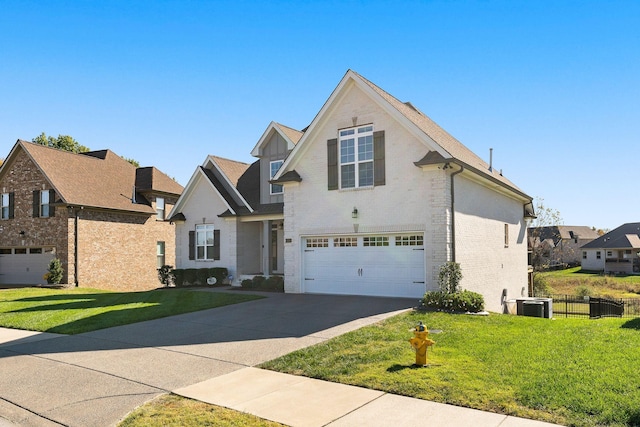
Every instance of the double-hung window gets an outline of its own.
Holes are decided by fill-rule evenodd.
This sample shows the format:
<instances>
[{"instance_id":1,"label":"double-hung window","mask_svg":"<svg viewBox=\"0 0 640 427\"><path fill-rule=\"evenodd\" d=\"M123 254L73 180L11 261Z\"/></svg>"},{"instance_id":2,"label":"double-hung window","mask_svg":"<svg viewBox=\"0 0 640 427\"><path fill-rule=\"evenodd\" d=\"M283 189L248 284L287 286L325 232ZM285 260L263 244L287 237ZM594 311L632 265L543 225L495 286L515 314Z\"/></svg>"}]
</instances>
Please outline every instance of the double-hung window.
<instances>
[{"instance_id":1,"label":"double-hung window","mask_svg":"<svg viewBox=\"0 0 640 427\"><path fill-rule=\"evenodd\" d=\"M40 215L39 216L43 218L46 218L50 216L50 192L47 190L42 190L44 191L40 191L40 204L39 211Z\"/></svg>"},{"instance_id":2,"label":"double-hung window","mask_svg":"<svg viewBox=\"0 0 640 427\"><path fill-rule=\"evenodd\" d=\"M157 197L156 200L156 206L157 220L164 220L165 218L165 199L161 197Z\"/></svg>"},{"instance_id":3,"label":"double-hung window","mask_svg":"<svg viewBox=\"0 0 640 427\"><path fill-rule=\"evenodd\" d=\"M204 224L200 225L196 225L196 260L214 260L214 225L210 224Z\"/></svg>"},{"instance_id":4,"label":"double-hung window","mask_svg":"<svg viewBox=\"0 0 640 427\"><path fill-rule=\"evenodd\" d=\"M282 165L283 164L283 160L279 160L275 161L271 161L270 164L270 179L274 179L273 178L276 174ZM279 184L270 184L270 194L274 195L277 194L282 194L283 192L283 186Z\"/></svg>"},{"instance_id":5,"label":"double-hung window","mask_svg":"<svg viewBox=\"0 0 640 427\"><path fill-rule=\"evenodd\" d=\"M10 193L2 193L0 196L0 219L9 219L12 217L11 208L11 201L10 201L12 197Z\"/></svg>"},{"instance_id":6,"label":"double-hung window","mask_svg":"<svg viewBox=\"0 0 640 427\"><path fill-rule=\"evenodd\" d=\"M374 186L374 155L373 126L369 125L355 128L345 129L339 132L340 185L341 188L353 188Z\"/></svg>"}]
</instances>

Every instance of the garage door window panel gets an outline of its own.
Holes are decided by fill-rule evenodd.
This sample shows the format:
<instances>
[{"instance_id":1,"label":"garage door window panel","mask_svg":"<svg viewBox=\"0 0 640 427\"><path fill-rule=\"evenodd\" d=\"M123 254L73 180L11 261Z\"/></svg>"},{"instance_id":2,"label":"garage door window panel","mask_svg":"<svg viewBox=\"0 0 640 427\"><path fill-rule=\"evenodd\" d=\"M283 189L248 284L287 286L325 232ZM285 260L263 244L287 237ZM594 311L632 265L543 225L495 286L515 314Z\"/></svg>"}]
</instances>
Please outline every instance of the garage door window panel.
<instances>
[{"instance_id":1,"label":"garage door window panel","mask_svg":"<svg viewBox=\"0 0 640 427\"><path fill-rule=\"evenodd\" d=\"M397 246L424 246L424 240L423 235L412 235L410 236L396 236L395 241Z\"/></svg>"},{"instance_id":2,"label":"garage door window panel","mask_svg":"<svg viewBox=\"0 0 640 427\"><path fill-rule=\"evenodd\" d=\"M368 247L385 246L389 246L389 240L388 236L369 236L363 238L363 246Z\"/></svg>"}]
</instances>

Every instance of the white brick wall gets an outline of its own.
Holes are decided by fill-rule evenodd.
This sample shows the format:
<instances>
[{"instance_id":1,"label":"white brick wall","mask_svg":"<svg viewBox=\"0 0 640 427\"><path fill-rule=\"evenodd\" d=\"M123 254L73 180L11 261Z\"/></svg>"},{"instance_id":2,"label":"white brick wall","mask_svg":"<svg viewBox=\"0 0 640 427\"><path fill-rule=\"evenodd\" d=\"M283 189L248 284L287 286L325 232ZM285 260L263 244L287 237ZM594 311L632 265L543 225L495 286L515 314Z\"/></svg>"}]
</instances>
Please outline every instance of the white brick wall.
<instances>
[{"instance_id":1,"label":"white brick wall","mask_svg":"<svg viewBox=\"0 0 640 427\"><path fill-rule=\"evenodd\" d=\"M290 243L285 243L285 291L290 292L302 292L301 261L302 255L301 240L304 235L353 232L355 223L360 231L425 231L425 260L427 289L436 289L439 266L451 258L451 221L450 178L448 173L436 167L421 169L412 164L434 148L419 140L354 86L320 121L312 139L306 140L293 167L301 176L303 182L286 184L285 189L285 239L290 239ZM511 199L470 181L461 174L456 177L456 253L462 268L464 288L484 293L488 310L500 311L502 290L507 289L507 297L519 297L521 288L526 287L527 273L527 257L522 202ZM353 126L352 117L357 117L357 126L372 123L376 131L385 130L386 185L358 190L327 190L327 155L326 140L337 137L337 129ZM510 245L504 248L504 223L509 223ZM358 219L352 219L351 213L355 206L358 210Z\"/></svg>"}]
</instances>

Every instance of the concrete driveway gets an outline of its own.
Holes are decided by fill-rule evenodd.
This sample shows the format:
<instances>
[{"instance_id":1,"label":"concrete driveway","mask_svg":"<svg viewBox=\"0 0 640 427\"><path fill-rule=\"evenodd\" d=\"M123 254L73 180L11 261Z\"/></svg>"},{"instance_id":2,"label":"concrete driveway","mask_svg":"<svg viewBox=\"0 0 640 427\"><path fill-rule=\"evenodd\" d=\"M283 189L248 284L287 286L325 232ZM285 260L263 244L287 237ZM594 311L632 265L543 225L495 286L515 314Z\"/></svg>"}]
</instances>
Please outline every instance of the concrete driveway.
<instances>
[{"instance_id":1,"label":"concrete driveway","mask_svg":"<svg viewBox=\"0 0 640 427\"><path fill-rule=\"evenodd\" d=\"M295 350L318 343L409 309L417 304L417 300L350 296L302 295L265 293L265 299L70 336L0 329L0 426L3 418L19 426L107 426L116 424L133 409L160 394L191 385L281 356Z\"/></svg>"}]
</instances>

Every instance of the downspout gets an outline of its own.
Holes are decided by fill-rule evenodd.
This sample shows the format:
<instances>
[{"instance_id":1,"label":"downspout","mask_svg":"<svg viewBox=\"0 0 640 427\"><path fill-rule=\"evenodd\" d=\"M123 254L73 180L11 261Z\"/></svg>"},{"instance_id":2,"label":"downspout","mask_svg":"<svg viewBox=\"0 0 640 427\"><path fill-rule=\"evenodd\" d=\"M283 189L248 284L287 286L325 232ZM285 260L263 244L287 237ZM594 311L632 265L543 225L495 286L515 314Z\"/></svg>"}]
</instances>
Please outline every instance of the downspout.
<instances>
[{"instance_id":1,"label":"downspout","mask_svg":"<svg viewBox=\"0 0 640 427\"><path fill-rule=\"evenodd\" d=\"M454 172L450 174L451 183L450 187L451 205L451 233L452 243L451 247L452 257L452 262L456 262L456 254L455 221L455 201L454 180L454 176L464 171L464 166L460 165L460 170Z\"/></svg>"},{"instance_id":2,"label":"downspout","mask_svg":"<svg viewBox=\"0 0 640 427\"><path fill-rule=\"evenodd\" d=\"M79 287L78 273L79 275L79 268L78 264L79 258L78 244L79 238L78 240L78 235L79 225L78 227L79 219L79 208L77 207L75 208L74 225L74 275L75 287Z\"/></svg>"}]
</instances>

